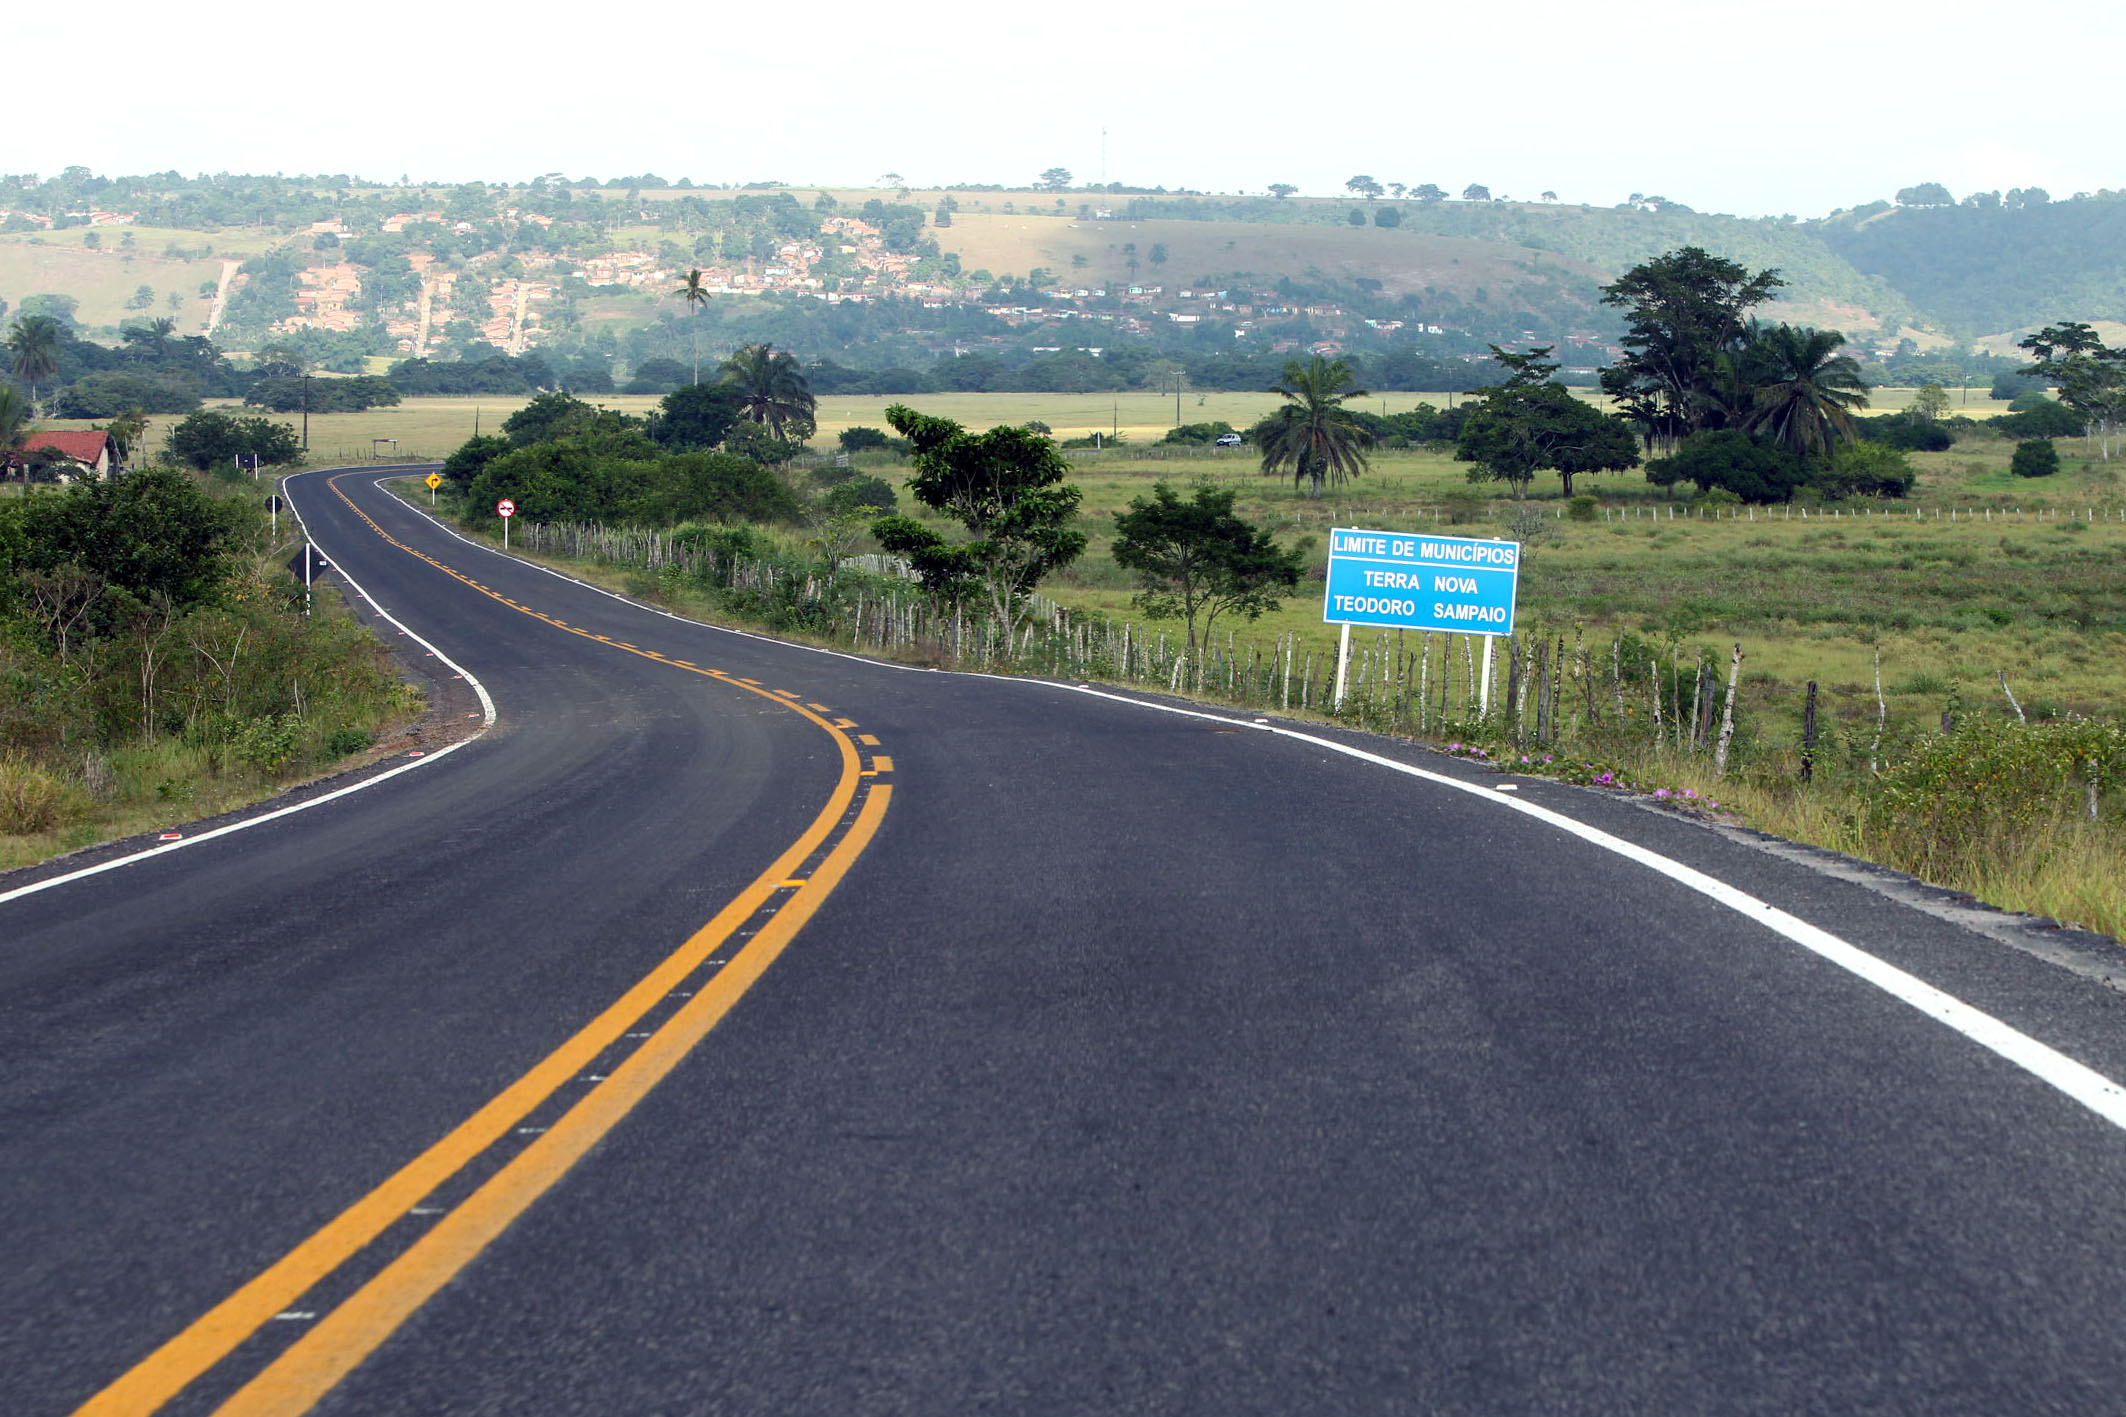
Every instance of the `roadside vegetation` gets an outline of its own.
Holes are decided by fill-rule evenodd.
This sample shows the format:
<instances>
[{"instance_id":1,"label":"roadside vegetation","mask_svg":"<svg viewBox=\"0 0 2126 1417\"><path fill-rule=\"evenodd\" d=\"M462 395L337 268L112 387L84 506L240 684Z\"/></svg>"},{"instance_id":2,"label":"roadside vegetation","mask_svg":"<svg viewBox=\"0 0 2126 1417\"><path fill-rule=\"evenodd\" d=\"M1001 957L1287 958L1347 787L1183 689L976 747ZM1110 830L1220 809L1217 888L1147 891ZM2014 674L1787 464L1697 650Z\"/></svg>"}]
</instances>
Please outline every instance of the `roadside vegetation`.
<instances>
[{"instance_id":1,"label":"roadside vegetation","mask_svg":"<svg viewBox=\"0 0 2126 1417\"><path fill-rule=\"evenodd\" d=\"M1516 766L1623 785L1914 870L1998 902L2122 931L2113 734L2126 693L2126 503L2111 456L2126 395L2126 361L2087 323L2045 326L1981 396L1933 383L1883 400L1831 331L1760 318L1783 277L1685 247L1638 264L1598 293L1626 331L1598 391L1567 388L1549 347L1495 348L1466 394L1375 394L1364 366L1335 357L1291 360L1248 393L1195 390L1179 365L1139 392L820 397L811 380L848 381L762 341L695 363L704 301L686 296L690 358L659 394L568 392L539 357L407 362L386 377L341 378L327 396L296 348L245 365L150 321L101 353L41 312L11 326L0 440L18 449L46 399L181 385L192 404L159 414L139 405L96 420L131 457L224 477L301 462L306 427L314 460L441 459L439 508L474 532L496 533L495 502L514 500L518 550L577 558L636 594L797 636L940 662L1115 679L1460 744ZM269 780L327 755L307 738L282 760L244 736L328 722L302 672L266 664L250 698L221 681L228 721L204 719L211 649L127 609L96 630L98 669L151 680L130 722L106 685L93 726L8 742L17 798L51 800L78 835L121 745L200 753L147 785L159 803L225 780L231 761ZM1329 702L1334 637L1316 598L1331 526L1431 527L1518 540L1527 550L1517 635L1494 649L1492 711L1478 712L1476 641L1361 636L1346 703ZM1943 752L1967 742L1972 779L2038 794L2044 808L1955 814ZM18 635L74 673L79 642L22 582L10 603ZM43 450L10 458L12 497L65 470ZM236 572L186 615L222 614L259 596ZM254 528L237 536L263 587L276 584ZM77 492L38 491L18 511L20 527Z\"/></svg>"},{"instance_id":2,"label":"roadside vegetation","mask_svg":"<svg viewBox=\"0 0 2126 1417\"><path fill-rule=\"evenodd\" d=\"M736 360L716 382L670 396L635 427L585 405L543 405L463 460L488 455L484 471L453 470L456 515L491 534L496 497L654 488L704 456L752 463L758 500L746 513L669 500L616 517L589 492L567 493L565 513L519 520L517 544L533 555L562 555L631 593L800 637L946 664L1101 678L1422 737L1518 770L1636 789L1651 799L1892 864L1988 901L2126 933L2126 496L2105 456L2105 388L2116 358L2077 326L2033 340L2031 366L2060 399L2037 398L2005 424L1957 417L1939 389L1871 418L1833 336L1747 319L1769 276L1697 260L1701 252L1643 273L1662 300L1632 303L1649 350L1676 326L1712 332L1683 359L1671 340L1657 355L1667 383L1633 382L1629 359L1605 412L1577 400L1561 417L1543 352L1500 354L1498 382L1452 410L1428 404L1381 416L1333 361L1293 365L1273 406L1241 425L1245 445L1224 449L1225 419L1185 425L1173 439L1063 449L1035 419L977 434L912 407L845 429L836 456L800 451L789 439L731 454ZM1527 550L1518 626L1493 646L1489 711L1479 702L1481 640L1412 634L1359 635L1342 706L1333 703L1334 632L1317 600L1332 525L1417 527L1519 540ZM598 437L632 436L664 470L595 469ZM725 410L694 426L720 447L690 449L674 432L693 408ZM2054 455L2041 477L2019 445L2037 441ZM2018 438L2033 413L2064 436Z\"/></svg>"},{"instance_id":3,"label":"roadside vegetation","mask_svg":"<svg viewBox=\"0 0 2126 1417\"><path fill-rule=\"evenodd\" d=\"M418 708L418 696L400 681L383 648L325 591L306 615L303 589L282 564L296 543L270 535L261 494L250 480L212 480L167 465L130 472L113 481L41 489L0 500L0 869L98 841L193 820L257 800L298 777L366 750L380 733Z\"/></svg>"}]
</instances>

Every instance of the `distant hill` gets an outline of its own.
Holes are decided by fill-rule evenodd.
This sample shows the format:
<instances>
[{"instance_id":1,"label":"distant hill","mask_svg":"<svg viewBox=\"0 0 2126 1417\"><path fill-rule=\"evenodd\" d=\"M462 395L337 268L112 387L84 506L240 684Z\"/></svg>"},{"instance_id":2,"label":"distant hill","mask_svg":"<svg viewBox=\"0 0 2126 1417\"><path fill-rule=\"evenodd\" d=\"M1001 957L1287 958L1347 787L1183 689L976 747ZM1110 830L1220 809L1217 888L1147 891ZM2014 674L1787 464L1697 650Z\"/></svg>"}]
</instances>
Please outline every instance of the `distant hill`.
<instances>
[{"instance_id":1,"label":"distant hill","mask_svg":"<svg viewBox=\"0 0 2126 1417\"><path fill-rule=\"evenodd\" d=\"M1162 296L1207 287L1270 290L1282 283L1297 291L1363 288L1397 303L1406 318L1456 326L1540 323L1542 329L1611 325L1613 320L1598 308L1600 283L1609 275L1581 261L1502 241L1451 237L1367 225L1162 219L1058 220L1055 216L961 212L952 225L932 232L942 249L958 253L964 268L1007 273L1043 268L1063 283L1160 287Z\"/></svg>"},{"instance_id":2,"label":"distant hill","mask_svg":"<svg viewBox=\"0 0 2126 1417\"><path fill-rule=\"evenodd\" d=\"M1686 244L1781 274L1787 283L1767 317L1844 330L1864 354L1972 341L2011 355L2013 333L2059 319L2126 320L2126 193L2051 202L2034 189L1953 204L1935 183L1819 220L1709 215L1657 196L1608 207L1524 201L1273 197L1111 189L699 187L644 177L518 185L356 186L344 177L103 177L71 168L52 180L0 175L0 297L12 312L63 304L91 338L114 340L122 321L166 316L188 334L219 310L216 343L239 351L292 342L319 367L349 372L409 356L456 362L537 350L581 384L762 339L862 371L920 368L977 354L1015 367L1060 352L1093 359L1277 361L1301 352L1407 355L1448 372L1484 361L1486 343L1555 342L1570 365L1598 364L1620 328L1600 289L1634 264ZM690 308L675 293L687 270L702 270L709 304Z\"/></svg>"},{"instance_id":3,"label":"distant hill","mask_svg":"<svg viewBox=\"0 0 2126 1417\"><path fill-rule=\"evenodd\" d=\"M2069 201L2028 203L2014 208L1998 205L1895 207L1879 204L1810 224L1809 233L1859 272L1901 293L1922 319L1950 333L1967 337L2027 328L2061 319L2126 319L2126 193L2106 193Z\"/></svg>"}]
</instances>

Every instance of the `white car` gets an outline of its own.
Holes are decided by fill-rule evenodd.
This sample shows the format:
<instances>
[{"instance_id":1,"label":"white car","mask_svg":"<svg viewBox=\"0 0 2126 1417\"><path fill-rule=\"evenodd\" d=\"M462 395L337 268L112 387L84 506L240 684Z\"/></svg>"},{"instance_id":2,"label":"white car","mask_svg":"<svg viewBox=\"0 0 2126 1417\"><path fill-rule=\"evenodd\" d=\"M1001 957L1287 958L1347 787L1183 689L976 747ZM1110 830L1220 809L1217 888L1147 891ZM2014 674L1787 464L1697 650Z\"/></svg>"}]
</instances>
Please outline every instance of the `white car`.
<instances>
[{"instance_id":1,"label":"white car","mask_svg":"<svg viewBox=\"0 0 2126 1417\"><path fill-rule=\"evenodd\" d=\"M1221 447L1240 447L1244 441L1242 435L1235 433L1227 433L1218 437L1215 441L1215 445Z\"/></svg>"}]
</instances>

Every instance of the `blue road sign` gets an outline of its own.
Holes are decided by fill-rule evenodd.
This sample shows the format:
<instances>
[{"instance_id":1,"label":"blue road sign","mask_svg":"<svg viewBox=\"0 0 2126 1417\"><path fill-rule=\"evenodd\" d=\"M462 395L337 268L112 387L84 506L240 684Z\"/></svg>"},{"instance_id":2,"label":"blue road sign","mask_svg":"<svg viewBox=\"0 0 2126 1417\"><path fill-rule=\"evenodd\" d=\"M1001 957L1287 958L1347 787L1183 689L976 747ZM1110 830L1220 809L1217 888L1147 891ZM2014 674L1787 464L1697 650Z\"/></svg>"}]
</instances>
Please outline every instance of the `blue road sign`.
<instances>
[{"instance_id":1,"label":"blue road sign","mask_svg":"<svg viewBox=\"0 0 2126 1417\"><path fill-rule=\"evenodd\" d=\"M1519 542L1355 529L1331 529L1324 617L1327 623L1507 636L1513 631L1520 552Z\"/></svg>"}]
</instances>

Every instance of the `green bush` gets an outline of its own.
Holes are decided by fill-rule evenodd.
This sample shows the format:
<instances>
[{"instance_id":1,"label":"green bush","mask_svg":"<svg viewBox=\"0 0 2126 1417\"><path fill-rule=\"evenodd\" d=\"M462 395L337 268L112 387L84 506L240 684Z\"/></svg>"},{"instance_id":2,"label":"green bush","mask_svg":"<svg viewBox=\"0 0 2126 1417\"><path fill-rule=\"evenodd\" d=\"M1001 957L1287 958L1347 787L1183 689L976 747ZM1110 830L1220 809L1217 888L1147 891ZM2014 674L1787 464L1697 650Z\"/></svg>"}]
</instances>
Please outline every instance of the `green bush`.
<instances>
[{"instance_id":1,"label":"green bush","mask_svg":"<svg viewBox=\"0 0 2126 1417\"><path fill-rule=\"evenodd\" d=\"M285 771L296 759L302 721L292 714L277 714L243 721L232 737L231 745L238 760L263 773L276 776Z\"/></svg>"},{"instance_id":2,"label":"green bush","mask_svg":"<svg viewBox=\"0 0 2126 1417\"><path fill-rule=\"evenodd\" d=\"M1830 499L1858 497L1903 498L1916 481L1916 474L1903 452L1883 443L1859 442L1840 448L1827 467L1811 475L1811 486Z\"/></svg>"},{"instance_id":3,"label":"green bush","mask_svg":"<svg viewBox=\"0 0 2126 1417\"><path fill-rule=\"evenodd\" d=\"M324 751L331 759L343 758L363 751L370 747L374 740L370 733L350 726L342 726L331 731L324 740Z\"/></svg>"},{"instance_id":4,"label":"green bush","mask_svg":"<svg viewBox=\"0 0 2126 1417\"><path fill-rule=\"evenodd\" d=\"M2126 781L2126 729L2083 718L2027 725L1973 714L1958 721L1953 732L1924 739L1907 757L1887 769L1862 812L1867 836L1887 849L1885 855L1907 869L1939 880L1965 862L2019 852L2033 832L2056 821L2083 816L2090 787L2102 794Z\"/></svg>"},{"instance_id":5,"label":"green bush","mask_svg":"<svg viewBox=\"0 0 2126 1417\"><path fill-rule=\"evenodd\" d=\"M2032 438L2017 443L2010 466L2011 473L2017 477L2032 478L2054 475L2060 468L2060 460L2054 443L2048 438Z\"/></svg>"},{"instance_id":6,"label":"green bush","mask_svg":"<svg viewBox=\"0 0 2126 1417\"><path fill-rule=\"evenodd\" d=\"M1213 444L1218 437L1237 431L1226 421L1209 422L1180 425L1171 429L1159 440L1162 445L1182 445L1205 446Z\"/></svg>"},{"instance_id":7,"label":"green bush","mask_svg":"<svg viewBox=\"0 0 2126 1417\"><path fill-rule=\"evenodd\" d=\"M1568 519L1577 522L1592 522L1596 519L1599 508L1598 498L1589 494L1577 494L1569 499L1566 505L1566 515Z\"/></svg>"}]
</instances>

